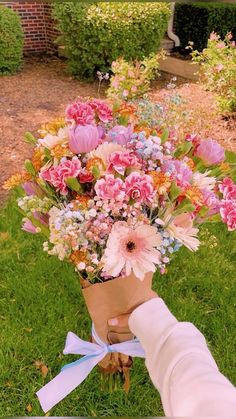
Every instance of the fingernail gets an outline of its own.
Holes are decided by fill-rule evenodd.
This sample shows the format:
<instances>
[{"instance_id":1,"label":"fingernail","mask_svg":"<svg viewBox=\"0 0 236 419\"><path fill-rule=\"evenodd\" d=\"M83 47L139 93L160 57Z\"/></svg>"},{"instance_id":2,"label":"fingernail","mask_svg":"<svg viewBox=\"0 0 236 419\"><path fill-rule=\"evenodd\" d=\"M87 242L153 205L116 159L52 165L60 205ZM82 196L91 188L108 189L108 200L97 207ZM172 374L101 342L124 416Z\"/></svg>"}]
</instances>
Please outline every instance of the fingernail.
<instances>
[{"instance_id":1,"label":"fingernail","mask_svg":"<svg viewBox=\"0 0 236 419\"><path fill-rule=\"evenodd\" d=\"M118 324L118 319L117 318L113 318L113 319L108 320L108 325L113 326L119 325Z\"/></svg>"}]
</instances>

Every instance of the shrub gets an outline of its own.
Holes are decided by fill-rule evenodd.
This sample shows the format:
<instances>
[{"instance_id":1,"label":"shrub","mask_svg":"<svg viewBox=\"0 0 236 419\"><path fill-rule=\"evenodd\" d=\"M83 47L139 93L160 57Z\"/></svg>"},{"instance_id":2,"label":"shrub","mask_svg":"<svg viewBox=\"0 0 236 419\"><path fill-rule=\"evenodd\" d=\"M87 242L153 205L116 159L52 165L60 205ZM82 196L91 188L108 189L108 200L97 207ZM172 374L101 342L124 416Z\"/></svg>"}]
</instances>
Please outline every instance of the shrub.
<instances>
[{"instance_id":1,"label":"shrub","mask_svg":"<svg viewBox=\"0 0 236 419\"><path fill-rule=\"evenodd\" d=\"M20 18L17 13L10 9L4 6L0 6L0 74L12 74L18 70L22 62L23 52L23 33Z\"/></svg>"},{"instance_id":2,"label":"shrub","mask_svg":"<svg viewBox=\"0 0 236 419\"><path fill-rule=\"evenodd\" d=\"M72 74L76 76L88 78L94 76L97 71L106 72L110 70L111 63L119 57L123 57L127 60L141 60L152 53L156 53L166 30L170 14L170 10L168 4L144 3L115 2L107 3L80 3L66 2L66 3L54 3L54 15L58 23L58 28L62 35L61 40L65 46L69 62L69 69Z\"/></svg>"},{"instance_id":3,"label":"shrub","mask_svg":"<svg viewBox=\"0 0 236 419\"><path fill-rule=\"evenodd\" d=\"M220 36L213 32L210 37L207 47L202 52L196 51L192 52L193 61L201 64L200 73L202 79L207 89L216 93L220 110L224 112L231 112L236 111L236 86L235 82L236 78L236 45L235 41L232 41L232 36L229 32L225 37L224 41L220 39Z\"/></svg>"},{"instance_id":4,"label":"shrub","mask_svg":"<svg viewBox=\"0 0 236 419\"><path fill-rule=\"evenodd\" d=\"M149 91L150 87L150 82L159 74L158 72L159 64L158 60L161 56L153 54L146 58L142 61L128 62L121 58L120 58L113 62L111 67L113 74L110 80L110 86L107 92L108 98L114 99L125 100L129 100L136 99L142 97Z\"/></svg>"},{"instance_id":5,"label":"shrub","mask_svg":"<svg viewBox=\"0 0 236 419\"><path fill-rule=\"evenodd\" d=\"M175 33L179 36L181 43L181 47L183 51L190 41L194 42L194 48L201 52L207 45L207 41L212 31L217 32L221 37L225 37L228 32L232 32L234 38L236 38L236 5L232 4L216 3L194 3L192 4L176 4L175 15Z\"/></svg>"}]
</instances>

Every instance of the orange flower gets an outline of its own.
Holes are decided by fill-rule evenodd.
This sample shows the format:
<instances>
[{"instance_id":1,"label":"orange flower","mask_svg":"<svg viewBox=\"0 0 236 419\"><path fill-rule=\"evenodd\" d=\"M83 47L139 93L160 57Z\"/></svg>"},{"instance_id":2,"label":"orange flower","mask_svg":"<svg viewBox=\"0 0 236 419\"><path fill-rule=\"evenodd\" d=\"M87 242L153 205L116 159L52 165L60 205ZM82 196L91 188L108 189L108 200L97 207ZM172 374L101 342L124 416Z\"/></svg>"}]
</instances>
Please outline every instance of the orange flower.
<instances>
[{"instance_id":1,"label":"orange flower","mask_svg":"<svg viewBox=\"0 0 236 419\"><path fill-rule=\"evenodd\" d=\"M87 252L79 250L75 250L70 256L70 261L76 265L77 265L82 262L86 263L88 261L87 256Z\"/></svg>"},{"instance_id":2,"label":"orange flower","mask_svg":"<svg viewBox=\"0 0 236 419\"><path fill-rule=\"evenodd\" d=\"M104 172L106 168L104 163L102 159L98 157L93 157L89 159L86 164L86 168L89 173L92 173L93 169L93 168L97 167L99 171L101 174L104 173Z\"/></svg>"},{"instance_id":3,"label":"orange flower","mask_svg":"<svg viewBox=\"0 0 236 419\"><path fill-rule=\"evenodd\" d=\"M142 125L135 125L134 130L134 132L145 132L145 133L147 137L151 135L153 131L154 130L150 128Z\"/></svg>"},{"instance_id":4,"label":"orange flower","mask_svg":"<svg viewBox=\"0 0 236 419\"><path fill-rule=\"evenodd\" d=\"M73 156L73 154L68 148L66 144L57 144L56 146L52 148L51 153L52 155L58 159L59 159L66 156Z\"/></svg>"},{"instance_id":5,"label":"orange flower","mask_svg":"<svg viewBox=\"0 0 236 419\"><path fill-rule=\"evenodd\" d=\"M36 148L35 150L34 148L34 153L31 160L34 167L37 172L39 172L39 171L44 164L43 160L44 156L41 150Z\"/></svg>"},{"instance_id":6,"label":"orange flower","mask_svg":"<svg viewBox=\"0 0 236 419\"><path fill-rule=\"evenodd\" d=\"M195 165L194 161L190 158L187 158L189 159L185 159L187 160L185 161L187 165L188 165L191 170L194 170L195 166Z\"/></svg>"},{"instance_id":7,"label":"orange flower","mask_svg":"<svg viewBox=\"0 0 236 419\"><path fill-rule=\"evenodd\" d=\"M153 181L154 187L160 195L162 195L166 193L169 189L171 185L171 181L169 176L162 172L152 171L151 170L148 174L152 177Z\"/></svg>"},{"instance_id":8,"label":"orange flower","mask_svg":"<svg viewBox=\"0 0 236 419\"><path fill-rule=\"evenodd\" d=\"M225 162L222 162L219 167L222 172L228 172L230 170L230 166L229 163Z\"/></svg>"},{"instance_id":9,"label":"orange flower","mask_svg":"<svg viewBox=\"0 0 236 419\"><path fill-rule=\"evenodd\" d=\"M188 186L184 193L186 198L190 199L193 204L202 205L203 205L204 201L204 200L203 196L201 192L197 186Z\"/></svg>"},{"instance_id":10,"label":"orange flower","mask_svg":"<svg viewBox=\"0 0 236 419\"><path fill-rule=\"evenodd\" d=\"M135 105L131 104L124 103L118 108L117 112L120 113L121 116L131 116L136 112L137 108Z\"/></svg>"},{"instance_id":11,"label":"orange flower","mask_svg":"<svg viewBox=\"0 0 236 419\"><path fill-rule=\"evenodd\" d=\"M88 208L88 203L90 199L87 195L77 195L75 199L76 200L71 201L71 203L73 206L73 210L86 209Z\"/></svg>"}]
</instances>

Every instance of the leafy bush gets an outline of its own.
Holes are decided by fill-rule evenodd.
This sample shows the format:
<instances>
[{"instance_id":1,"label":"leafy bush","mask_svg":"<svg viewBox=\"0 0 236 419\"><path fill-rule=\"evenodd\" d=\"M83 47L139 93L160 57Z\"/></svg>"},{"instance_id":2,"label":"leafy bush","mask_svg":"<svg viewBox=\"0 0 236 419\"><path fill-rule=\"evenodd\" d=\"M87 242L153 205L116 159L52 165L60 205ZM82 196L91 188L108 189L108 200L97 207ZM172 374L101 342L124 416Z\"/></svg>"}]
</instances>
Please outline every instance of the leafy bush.
<instances>
[{"instance_id":1,"label":"leafy bush","mask_svg":"<svg viewBox=\"0 0 236 419\"><path fill-rule=\"evenodd\" d=\"M17 13L10 9L4 6L0 6L0 74L11 74L17 71L22 63L23 49L23 33L20 18Z\"/></svg>"},{"instance_id":2,"label":"leafy bush","mask_svg":"<svg viewBox=\"0 0 236 419\"><path fill-rule=\"evenodd\" d=\"M216 93L220 110L224 112L231 112L236 111L236 83L235 85L236 77L236 44L234 40L233 42L231 33L227 34L223 42L220 38L220 36L213 32L210 37L207 47L201 52L196 50L192 52L193 61L201 64L200 71L201 76L206 88Z\"/></svg>"},{"instance_id":3,"label":"leafy bush","mask_svg":"<svg viewBox=\"0 0 236 419\"><path fill-rule=\"evenodd\" d=\"M153 54L146 58L142 61L128 62L121 58L120 58L113 62L111 67L113 74L110 80L110 86L107 92L107 96L112 99L129 100L136 99L143 96L146 92L147 93L150 87L150 83L158 74L159 63L158 60L161 56Z\"/></svg>"},{"instance_id":4,"label":"leafy bush","mask_svg":"<svg viewBox=\"0 0 236 419\"><path fill-rule=\"evenodd\" d=\"M89 78L95 75L96 71L106 72L110 70L111 63L119 57L123 57L127 60L141 60L152 53L156 53L166 30L170 13L169 6L165 3L160 4L154 3L131 3L127 2L123 3L119 2L103 3L80 3L66 2L66 3L54 3L54 16L58 24L58 28L62 35L61 40L65 46L69 62L69 69L72 74L81 77Z\"/></svg>"},{"instance_id":5,"label":"leafy bush","mask_svg":"<svg viewBox=\"0 0 236 419\"><path fill-rule=\"evenodd\" d=\"M175 31L180 39L183 51L191 40L194 44L194 48L201 52L207 45L207 41L211 32L215 31L223 38L228 32L232 32L234 38L236 38L236 5L232 4L216 3L194 3L192 4L176 4L175 15Z\"/></svg>"}]
</instances>

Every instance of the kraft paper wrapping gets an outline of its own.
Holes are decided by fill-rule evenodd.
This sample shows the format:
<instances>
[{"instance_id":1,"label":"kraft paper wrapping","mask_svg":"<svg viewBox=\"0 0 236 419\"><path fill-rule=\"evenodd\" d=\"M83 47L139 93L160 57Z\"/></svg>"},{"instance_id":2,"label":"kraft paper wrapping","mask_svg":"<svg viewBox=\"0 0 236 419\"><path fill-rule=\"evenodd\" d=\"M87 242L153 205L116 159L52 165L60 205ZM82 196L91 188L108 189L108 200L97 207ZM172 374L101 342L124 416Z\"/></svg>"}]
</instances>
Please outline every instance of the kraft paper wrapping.
<instances>
[{"instance_id":1,"label":"kraft paper wrapping","mask_svg":"<svg viewBox=\"0 0 236 419\"><path fill-rule=\"evenodd\" d=\"M151 290L153 273L148 273L142 282L132 274L127 277L121 277L101 283L91 284L87 281L82 281L82 290L89 314L95 326L95 329L100 338L107 343L116 343L131 340L133 336L128 327L122 328L113 327L113 331L108 325L108 320L117 316L130 313L138 306L157 295ZM129 384L128 370L132 364L132 359L126 355L120 354L112 353L107 355L99 365L106 373L113 373L119 371L125 375L126 387L128 392Z\"/></svg>"}]
</instances>

